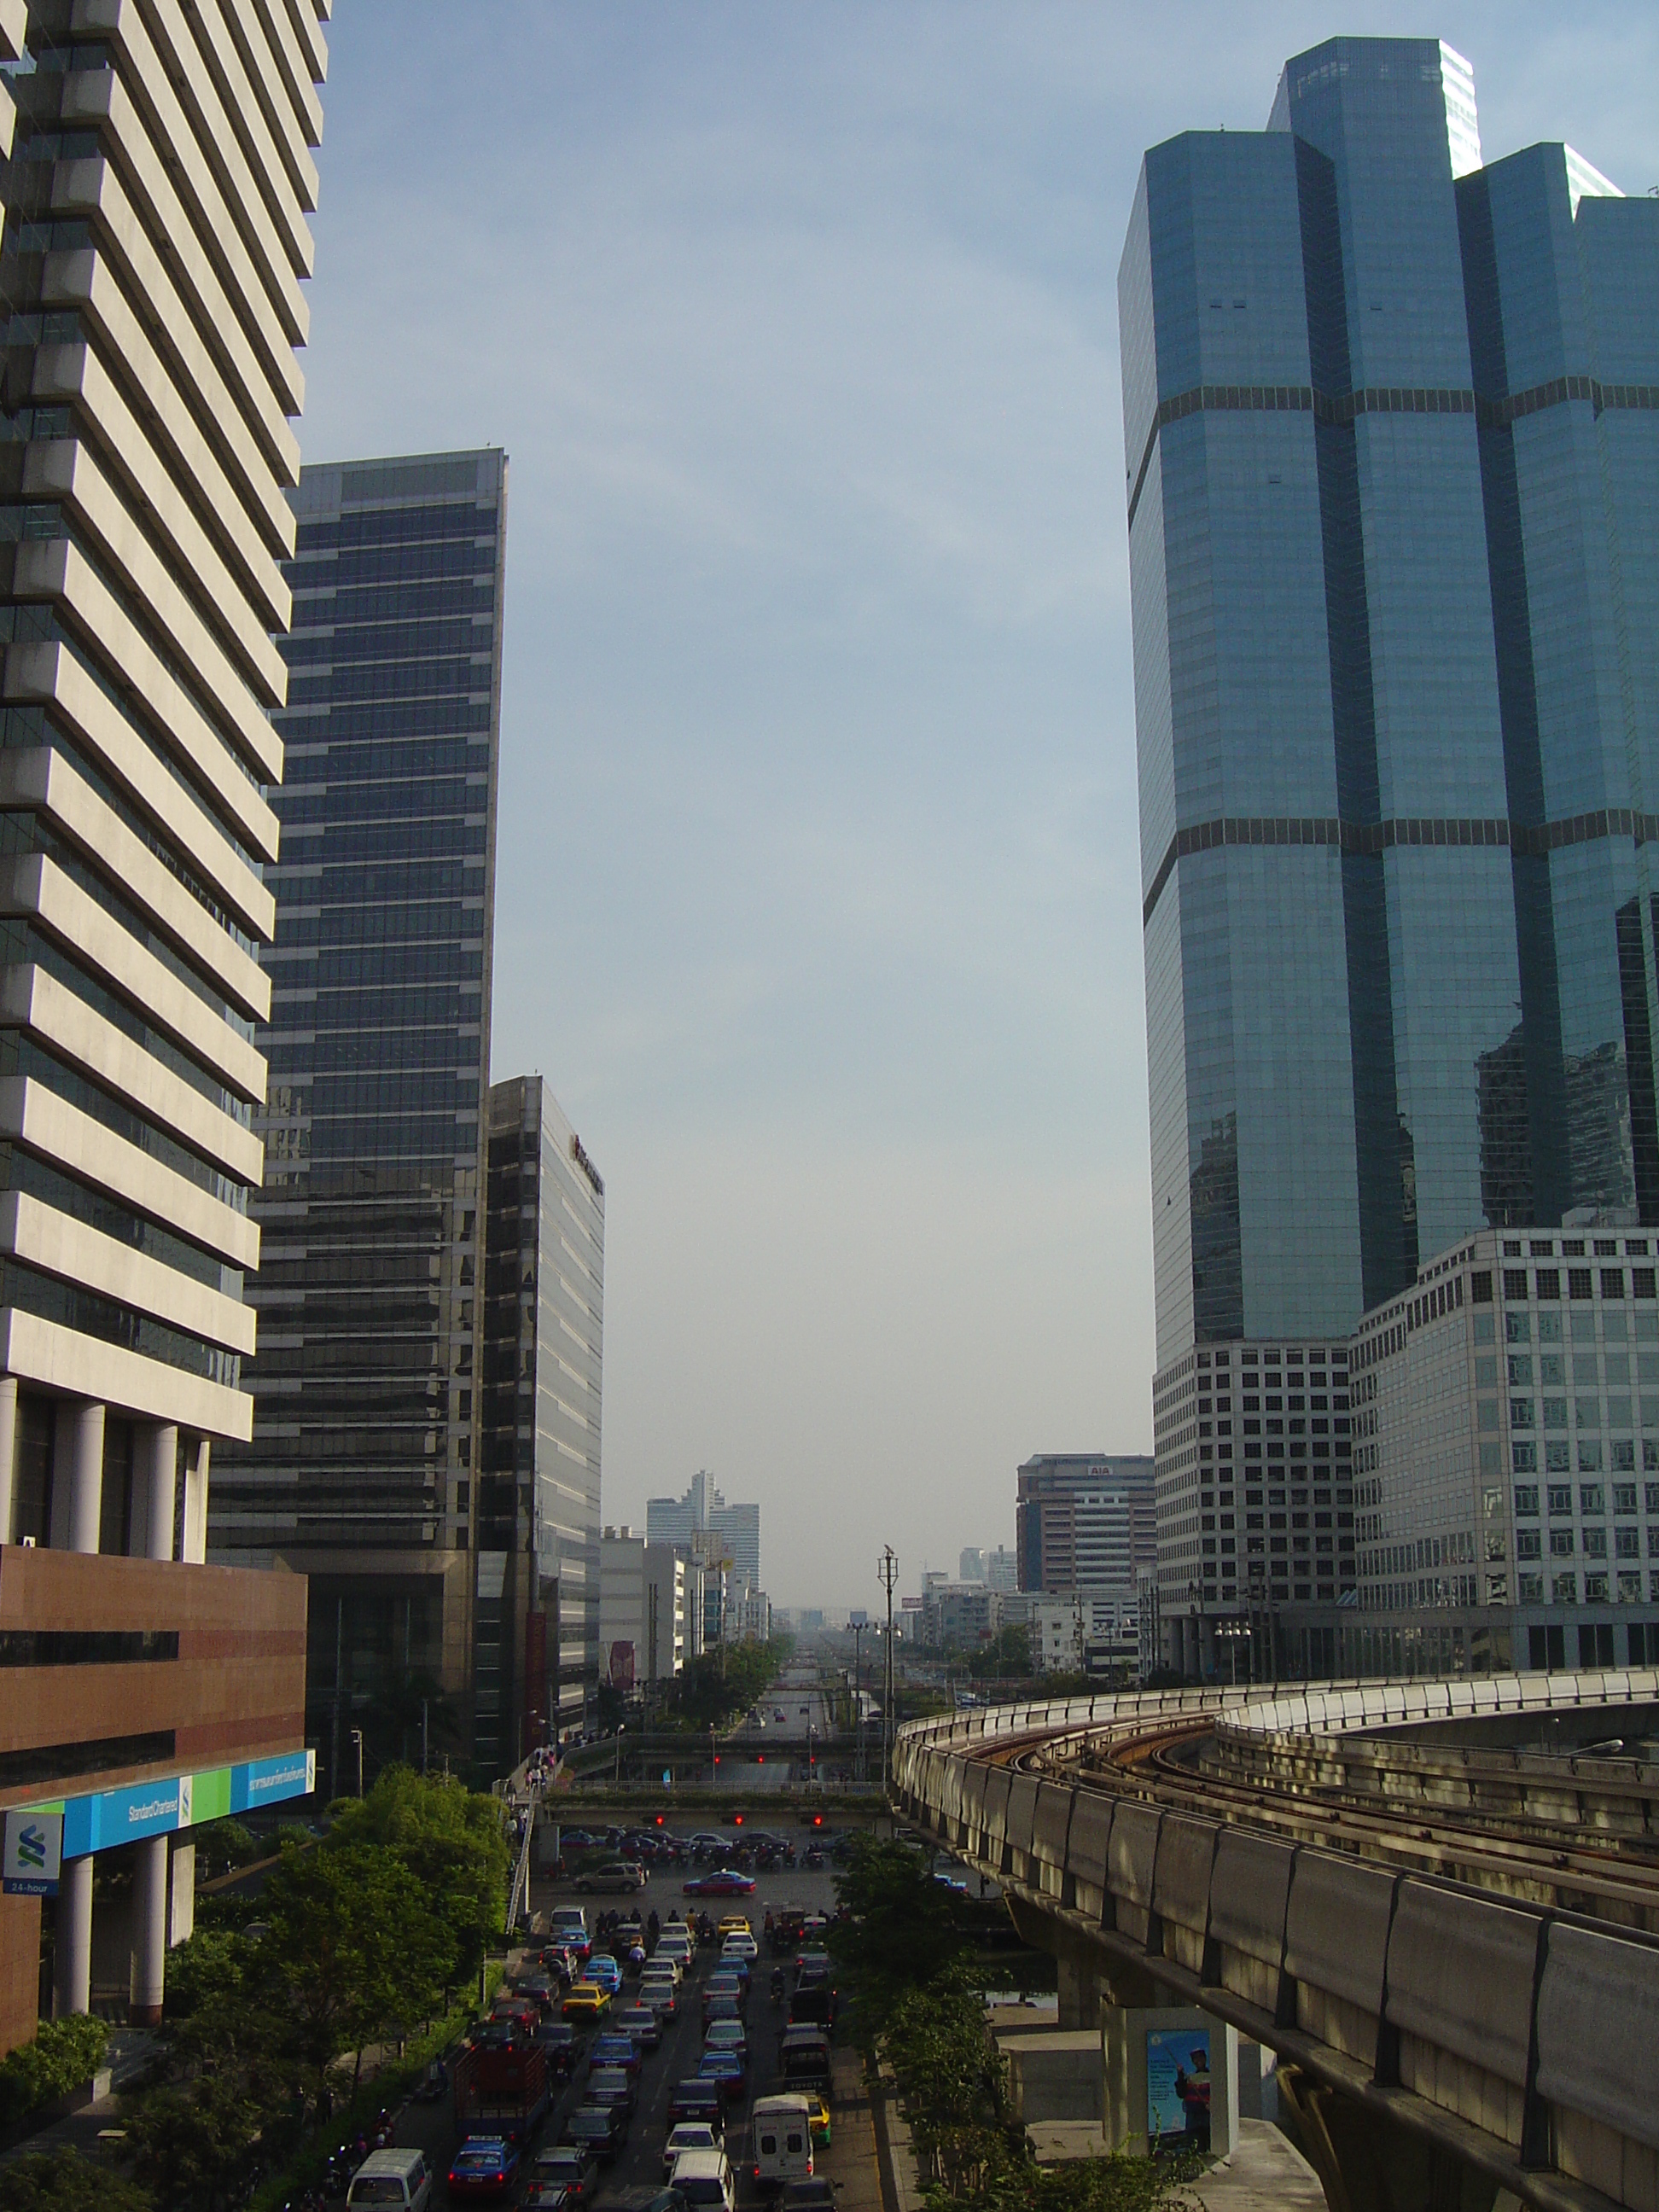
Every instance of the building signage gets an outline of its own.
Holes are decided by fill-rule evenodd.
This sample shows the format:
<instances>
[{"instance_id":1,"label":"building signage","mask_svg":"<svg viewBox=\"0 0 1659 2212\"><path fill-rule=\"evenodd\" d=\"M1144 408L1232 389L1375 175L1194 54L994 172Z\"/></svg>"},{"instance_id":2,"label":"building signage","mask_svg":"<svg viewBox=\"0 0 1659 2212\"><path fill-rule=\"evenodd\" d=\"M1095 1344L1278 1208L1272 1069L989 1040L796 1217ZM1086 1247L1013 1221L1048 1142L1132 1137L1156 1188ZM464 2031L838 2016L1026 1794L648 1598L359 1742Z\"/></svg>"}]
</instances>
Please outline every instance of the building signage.
<instances>
[{"instance_id":1,"label":"building signage","mask_svg":"<svg viewBox=\"0 0 1659 2212\"><path fill-rule=\"evenodd\" d=\"M312 1793L315 1785L315 1753L298 1751L199 1773L169 1776L108 1792L53 1802L60 1814L63 1856L73 1858L131 1842L188 1829L204 1821Z\"/></svg>"},{"instance_id":2,"label":"building signage","mask_svg":"<svg viewBox=\"0 0 1659 2212\"><path fill-rule=\"evenodd\" d=\"M3 1853L3 1879L0 1885L5 1894L56 1895L59 1887L64 1821L61 1813L45 1813L27 1808L14 1808L5 1815Z\"/></svg>"}]
</instances>

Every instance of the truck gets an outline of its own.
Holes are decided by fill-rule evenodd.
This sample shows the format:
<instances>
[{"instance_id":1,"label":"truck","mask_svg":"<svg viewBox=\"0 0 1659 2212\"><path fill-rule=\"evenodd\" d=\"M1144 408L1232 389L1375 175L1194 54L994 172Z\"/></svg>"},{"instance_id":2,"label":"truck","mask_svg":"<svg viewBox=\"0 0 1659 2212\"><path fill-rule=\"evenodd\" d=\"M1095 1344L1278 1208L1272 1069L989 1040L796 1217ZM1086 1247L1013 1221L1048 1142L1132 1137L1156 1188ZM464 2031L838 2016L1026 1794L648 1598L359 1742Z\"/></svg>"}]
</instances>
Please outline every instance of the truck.
<instances>
[{"instance_id":1,"label":"truck","mask_svg":"<svg viewBox=\"0 0 1659 2212\"><path fill-rule=\"evenodd\" d=\"M455 2118L462 2136L498 2134L520 2146L526 2142L549 2106L550 2072L546 2055L537 2042L518 2038L511 2041L472 2045L461 2054L453 2074Z\"/></svg>"}]
</instances>

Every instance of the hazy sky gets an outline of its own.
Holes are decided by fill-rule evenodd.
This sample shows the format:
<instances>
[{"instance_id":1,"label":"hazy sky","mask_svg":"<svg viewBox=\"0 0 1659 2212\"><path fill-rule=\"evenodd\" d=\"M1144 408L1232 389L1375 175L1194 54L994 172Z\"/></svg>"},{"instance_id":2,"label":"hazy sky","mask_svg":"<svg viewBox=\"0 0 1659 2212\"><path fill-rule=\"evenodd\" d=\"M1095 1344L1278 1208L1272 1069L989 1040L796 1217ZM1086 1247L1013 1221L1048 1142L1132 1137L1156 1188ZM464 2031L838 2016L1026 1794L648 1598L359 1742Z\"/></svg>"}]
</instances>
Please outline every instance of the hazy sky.
<instances>
[{"instance_id":1,"label":"hazy sky","mask_svg":"<svg viewBox=\"0 0 1659 2212\"><path fill-rule=\"evenodd\" d=\"M1443 35L1474 62L1486 155L1565 137L1628 191L1658 184L1659 11L1634 5L1399 7L861 4L341 0L332 32L303 451L313 461L499 442L512 458L493 1063L547 1076L607 1179L604 1518L623 1522L707 1465L731 1498L761 1501L764 1579L780 1603L875 1604L877 1550L895 1545L907 1589L968 1543L1012 1542L1014 1468L1036 1449L1150 1449L1151 1256L1142 975L1115 281L1142 149L1185 127L1261 128L1284 58L1339 30Z\"/></svg>"}]
</instances>

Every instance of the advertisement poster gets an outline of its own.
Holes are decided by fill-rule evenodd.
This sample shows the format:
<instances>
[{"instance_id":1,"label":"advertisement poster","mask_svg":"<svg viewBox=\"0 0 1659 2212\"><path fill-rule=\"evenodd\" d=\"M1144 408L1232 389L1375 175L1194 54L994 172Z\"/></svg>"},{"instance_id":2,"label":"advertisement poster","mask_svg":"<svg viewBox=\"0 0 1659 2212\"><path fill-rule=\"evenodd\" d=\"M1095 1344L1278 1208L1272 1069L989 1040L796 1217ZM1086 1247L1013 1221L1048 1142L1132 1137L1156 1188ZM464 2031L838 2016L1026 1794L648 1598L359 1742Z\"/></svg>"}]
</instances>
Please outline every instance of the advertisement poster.
<instances>
[{"instance_id":1,"label":"advertisement poster","mask_svg":"<svg viewBox=\"0 0 1659 2212\"><path fill-rule=\"evenodd\" d=\"M610 1686L625 1692L631 1692L635 1685L635 1644L630 1641L615 1641L611 1644L606 1679Z\"/></svg>"},{"instance_id":2,"label":"advertisement poster","mask_svg":"<svg viewBox=\"0 0 1659 2212\"><path fill-rule=\"evenodd\" d=\"M1206 2151L1210 2146L1210 2039L1208 2029L1170 2028L1146 2032L1148 2151Z\"/></svg>"}]
</instances>

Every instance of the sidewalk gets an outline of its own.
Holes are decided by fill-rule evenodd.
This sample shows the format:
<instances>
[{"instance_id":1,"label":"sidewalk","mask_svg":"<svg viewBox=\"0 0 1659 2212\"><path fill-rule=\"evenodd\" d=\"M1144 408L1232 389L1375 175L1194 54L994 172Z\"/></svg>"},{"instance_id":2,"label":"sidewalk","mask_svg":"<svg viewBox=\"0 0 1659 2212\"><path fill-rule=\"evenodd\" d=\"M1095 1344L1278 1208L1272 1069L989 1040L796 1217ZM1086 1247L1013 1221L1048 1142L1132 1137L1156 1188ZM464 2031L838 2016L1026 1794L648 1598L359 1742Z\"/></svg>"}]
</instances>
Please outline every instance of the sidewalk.
<instances>
[{"instance_id":1,"label":"sidewalk","mask_svg":"<svg viewBox=\"0 0 1659 2212\"><path fill-rule=\"evenodd\" d=\"M838 2048L832 2052L832 2143L819 2169L839 2185L837 2212L897 2212L886 2203L873 2112L863 2083L861 2063L855 2051Z\"/></svg>"}]
</instances>

